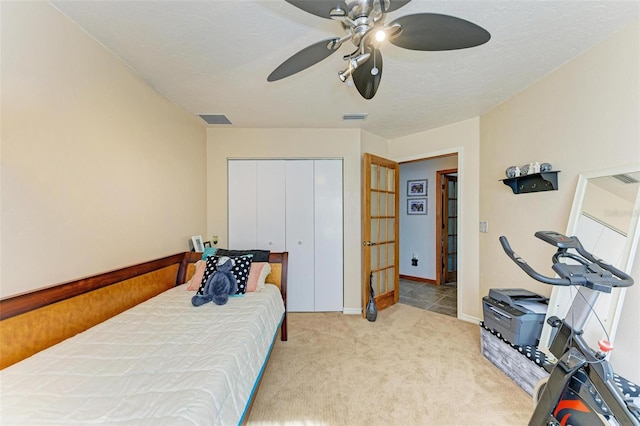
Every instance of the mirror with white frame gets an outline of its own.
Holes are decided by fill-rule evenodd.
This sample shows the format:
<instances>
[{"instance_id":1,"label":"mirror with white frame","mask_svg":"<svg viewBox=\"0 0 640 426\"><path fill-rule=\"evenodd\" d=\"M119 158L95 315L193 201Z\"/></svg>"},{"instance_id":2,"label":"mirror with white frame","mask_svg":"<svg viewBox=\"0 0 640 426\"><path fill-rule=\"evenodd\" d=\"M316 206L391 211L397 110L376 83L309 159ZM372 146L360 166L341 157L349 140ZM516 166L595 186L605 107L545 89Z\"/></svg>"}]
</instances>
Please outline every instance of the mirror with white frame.
<instances>
[{"instance_id":1,"label":"mirror with white frame","mask_svg":"<svg viewBox=\"0 0 640 426\"><path fill-rule=\"evenodd\" d=\"M566 234L577 236L587 251L630 274L638 243L640 207L640 163L628 166L585 173L580 175L567 228ZM602 293L594 309L595 315L591 315L584 328L584 338L592 348L599 339L606 339L613 343L623 306L626 289L615 289L609 294ZM577 290L571 287L563 287L553 286L546 318L553 316L564 318ZM545 321L539 345L539 349L548 354L553 329Z\"/></svg>"}]
</instances>

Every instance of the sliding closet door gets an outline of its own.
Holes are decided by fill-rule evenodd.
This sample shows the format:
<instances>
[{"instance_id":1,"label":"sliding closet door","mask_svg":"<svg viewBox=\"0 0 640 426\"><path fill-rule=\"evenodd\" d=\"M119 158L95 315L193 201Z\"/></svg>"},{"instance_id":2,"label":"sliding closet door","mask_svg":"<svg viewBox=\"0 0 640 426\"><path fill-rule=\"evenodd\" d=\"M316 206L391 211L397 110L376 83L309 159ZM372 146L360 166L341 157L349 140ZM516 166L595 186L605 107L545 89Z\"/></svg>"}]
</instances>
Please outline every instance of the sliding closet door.
<instances>
[{"instance_id":1,"label":"sliding closet door","mask_svg":"<svg viewBox=\"0 0 640 426\"><path fill-rule=\"evenodd\" d=\"M314 208L315 226L315 287L314 291L315 305L315 311L343 311L343 227L342 160L314 160L314 182L315 204Z\"/></svg>"},{"instance_id":2,"label":"sliding closet door","mask_svg":"<svg viewBox=\"0 0 640 426\"><path fill-rule=\"evenodd\" d=\"M279 252L285 251L289 252L287 310L293 312L330 311L343 311L343 227L342 160L228 160L228 191L229 249L263 249Z\"/></svg>"},{"instance_id":3,"label":"sliding closet door","mask_svg":"<svg viewBox=\"0 0 640 426\"><path fill-rule=\"evenodd\" d=\"M256 247L256 229L257 211L256 196L257 192L256 183L256 161L244 161L228 160L228 234L229 248L251 248Z\"/></svg>"},{"instance_id":4,"label":"sliding closet door","mask_svg":"<svg viewBox=\"0 0 640 426\"><path fill-rule=\"evenodd\" d=\"M307 160L287 160L286 166L286 248L289 253L288 278L288 310L296 312L310 312L315 310L314 301L314 174L313 161Z\"/></svg>"},{"instance_id":5,"label":"sliding closet door","mask_svg":"<svg viewBox=\"0 0 640 426\"><path fill-rule=\"evenodd\" d=\"M285 231L286 221L285 200L285 182L286 174L285 165L286 161L282 160L257 160L257 178L255 185L257 189L256 199L258 211L256 223L257 242L253 248L263 249L278 252L282 252L286 250Z\"/></svg>"}]
</instances>

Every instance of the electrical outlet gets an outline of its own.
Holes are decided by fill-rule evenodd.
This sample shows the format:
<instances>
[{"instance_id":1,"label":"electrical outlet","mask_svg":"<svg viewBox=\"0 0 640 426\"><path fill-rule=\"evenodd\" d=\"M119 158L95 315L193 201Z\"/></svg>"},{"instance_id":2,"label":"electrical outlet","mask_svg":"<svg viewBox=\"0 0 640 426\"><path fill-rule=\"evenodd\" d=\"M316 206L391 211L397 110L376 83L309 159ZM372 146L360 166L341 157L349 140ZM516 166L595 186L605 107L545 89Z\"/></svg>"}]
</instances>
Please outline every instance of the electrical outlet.
<instances>
[{"instance_id":1,"label":"electrical outlet","mask_svg":"<svg viewBox=\"0 0 640 426\"><path fill-rule=\"evenodd\" d=\"M480 224L479 229L481 233L487 233L488 231L488 221L480 221Z\"/></svg>"}]
</instances>

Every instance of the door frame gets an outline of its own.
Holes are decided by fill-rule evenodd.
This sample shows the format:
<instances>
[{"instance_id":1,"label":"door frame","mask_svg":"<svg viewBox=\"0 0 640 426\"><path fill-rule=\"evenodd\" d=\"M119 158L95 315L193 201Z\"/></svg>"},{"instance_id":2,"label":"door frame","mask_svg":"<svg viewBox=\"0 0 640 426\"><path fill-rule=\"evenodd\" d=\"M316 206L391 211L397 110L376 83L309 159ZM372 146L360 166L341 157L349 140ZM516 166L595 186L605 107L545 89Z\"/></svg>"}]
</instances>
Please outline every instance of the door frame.
<instances>
[{"instance_id":1,"label":"door frame","mask_svg":"<svg viewBox=\"0 0 640 426\"><path fill-rule=\"evenodd\" d=\"M441 245L443 234L444 219L442 215L443 202L442 198L443 192L444 175L458 172L458 168L453 169L437 170L436 172L436 186L438 189L438 195L436 198L436 228L435 249L436 257L435 262L436 278L435 280L437 285L443 284L446 280L442 273L443 269L443 259Z\"/></svg>"}]
</instances>

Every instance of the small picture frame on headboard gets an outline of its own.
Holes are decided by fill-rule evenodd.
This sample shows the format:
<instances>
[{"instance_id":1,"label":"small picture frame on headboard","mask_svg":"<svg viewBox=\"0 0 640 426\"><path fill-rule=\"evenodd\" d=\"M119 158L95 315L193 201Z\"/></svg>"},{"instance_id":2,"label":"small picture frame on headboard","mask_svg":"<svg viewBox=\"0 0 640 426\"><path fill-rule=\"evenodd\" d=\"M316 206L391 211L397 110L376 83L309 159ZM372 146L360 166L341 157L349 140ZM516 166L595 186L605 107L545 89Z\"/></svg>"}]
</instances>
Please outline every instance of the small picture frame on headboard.
<instances>
[{"instance_id":1,"label":"small picture frame on headboard","mask_svg":"<svg viewBox=\"0 0 640 426\"><path fill-rule=\"evenodd\" d=\"M211 248L212 246L211 242L209 241L205 241L204 243L204 247L207 248Z\"/></svg>"},{"instance_id":2,"label":"small picture frame on headboard","mask_svg":"<svg viewBox=\"0 0 640 426\"><path fill-rule=\"evenodd\" d=\"M201 235L191 236L191 240L193 247L193 251L198 252L202 252L204 251L204 247L203 240Z\"/></svg>"}]
</instances>

